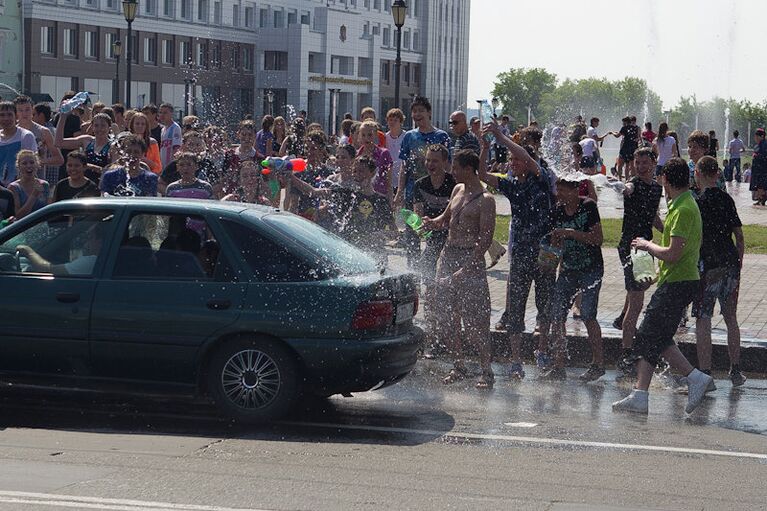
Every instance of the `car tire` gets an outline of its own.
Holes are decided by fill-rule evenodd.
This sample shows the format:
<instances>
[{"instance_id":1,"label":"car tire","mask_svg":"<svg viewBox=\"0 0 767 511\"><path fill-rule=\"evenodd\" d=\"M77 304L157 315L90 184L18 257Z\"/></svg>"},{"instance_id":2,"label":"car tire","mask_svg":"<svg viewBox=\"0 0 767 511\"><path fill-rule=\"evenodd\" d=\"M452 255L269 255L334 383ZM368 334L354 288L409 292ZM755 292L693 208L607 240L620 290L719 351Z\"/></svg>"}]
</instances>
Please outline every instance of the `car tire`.
<instances>
[{"instance_id":1,"label":"car tire","mask_svg":"<svg viewBox=\"0 0 767 511\"><path fill-rule=\"evenodd\" d=\"M223 413L239 422L252 423L268 422L279 419L292 409L300 396L300 380L298 366L292 353L280 342L265 338L242 339L226 342L217 348L210 359L207 370L207 387L209 393L218 407Z\"/></svg>"}]
</instances>

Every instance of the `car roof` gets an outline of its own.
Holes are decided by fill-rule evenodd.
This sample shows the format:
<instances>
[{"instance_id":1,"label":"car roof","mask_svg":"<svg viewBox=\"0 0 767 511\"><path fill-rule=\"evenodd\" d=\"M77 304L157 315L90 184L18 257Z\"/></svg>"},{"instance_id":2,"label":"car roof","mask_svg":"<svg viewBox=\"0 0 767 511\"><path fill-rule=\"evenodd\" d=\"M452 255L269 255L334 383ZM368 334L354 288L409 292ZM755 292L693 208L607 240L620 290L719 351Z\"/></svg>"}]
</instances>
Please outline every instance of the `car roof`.
<instances>
[{"instance_id":1,"label":"car roof","mask_svg":"<svg viewBox=\"0 0 767 511\"><path fill-rule=\"evenodd\" d=\"M113 208L150 208L167 211L197 209L201 212L225 212L237 214L247 211L254 213L259 217L272 213L281 211L277 208L256 204L251 204L229 201L151 197L105 197L101 198L87 198L63 201L49 205L45 210L58 209L70 209L74 206L90 206L94 207L107 206Z\"/></svg>"}]
</instances>

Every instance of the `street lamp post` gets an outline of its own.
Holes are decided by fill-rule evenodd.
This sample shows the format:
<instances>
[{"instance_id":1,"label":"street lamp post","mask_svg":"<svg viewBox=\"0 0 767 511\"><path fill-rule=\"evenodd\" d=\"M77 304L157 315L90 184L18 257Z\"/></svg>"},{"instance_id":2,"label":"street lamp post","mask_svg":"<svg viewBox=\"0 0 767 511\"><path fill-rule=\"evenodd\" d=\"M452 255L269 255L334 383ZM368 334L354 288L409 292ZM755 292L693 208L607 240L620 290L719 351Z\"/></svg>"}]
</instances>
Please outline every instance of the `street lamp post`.
<instances>
[{"instance_id":1,"label":"street lamp post","mask_svg":"<svg viewBox=\"0 0 767 511\"><path fill-rule=\"evenodd\" d=\"M136 16L138 8L138 0L123 0L122 3L124 16L128 25L127 36L127 51L126 58L127 62L126 67L126 98L125 105L127 109L131 109L131 66L133 57L132 24Z\"/></svg>"},{"instance_id":2,"label":"street lamp post","mask_svg":"<svg viewBox=\"0 0 767 511\"><path fill-rule=\"evenodd\" d=\"M400 83L401 61L401 49L402 27L404 24L407 11L407 6L404 0L395 0L392 5L391 8L394 23L397 29L396 36L396 51L397 49L395 64L395 107L400 108Z\"/></svg>"},{"instance_id":3,"label":"street lamp post","mask_svg":"<svg viewBox=\"0 0 767 511\"><path fill-rule=\"evenodd\" d=\"M270 88L266 93L268 105L269 115L274 115L273 105L274 99L275 94L274 93Z\"/></svg>"},{"instance_id":4,"label":"street lamp post","mask_svg":"<svg viewBox=\"0 0 767 511\"><path fill-rule=\"evenodd\" d=\"M340 92L341 88L329 88L330 94L330 106L331 110L330 115L329 130L333 136L337 135L337 108L338 96L337 96Z\"/></svg>"},{"instance_id":5,"label":"street lamp post","mask_svg":"<svg viewBox=\"0 0 767 511\"><path fill-rule=\"evenodd\" d=\"M115 78L115 85L113 95L115 99L115 102L119 102L120 93L119 78L119 71L120 59L122 52L122 44L120 40L115 40L112 45L112 52L114 57L116 61Z\"/></svg>"}]
</instances>

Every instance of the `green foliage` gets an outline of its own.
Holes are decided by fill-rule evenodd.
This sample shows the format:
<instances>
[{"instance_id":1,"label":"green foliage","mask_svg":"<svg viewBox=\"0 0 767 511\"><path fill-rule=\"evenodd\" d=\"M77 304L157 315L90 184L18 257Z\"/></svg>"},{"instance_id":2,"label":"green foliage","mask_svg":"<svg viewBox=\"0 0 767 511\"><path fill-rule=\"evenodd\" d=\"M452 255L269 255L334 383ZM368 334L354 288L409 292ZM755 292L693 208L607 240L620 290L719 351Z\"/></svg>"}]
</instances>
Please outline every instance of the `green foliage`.
<instances>
[{"instance_id":1,"label":"green foliage","mask_svg":"<svg viewBox=\"0 0 767 511\"><path fill-rule=\"evenodd\" d=\"M587 119L594 116L604 119L603 126L610 126L626 115L636 115L640 123L646 118L652 122L655 129L665 117L661 99L642 78L628 77L614 82L603 78L566 79L560 83L555 75L541 68L513 68L499 74L493 88L493 95L498 97L503 105L503 112L512 115L518 124L526 122L528 104L532 107L534 117L542 123L555 122L570 123L575 115L582 114ZM676 131L683 146L688 134L697 127L705 131L716 130L722 148L730 137L733 130L738 129L747 145L748 126L751 122L751 134L758 127L767 126L767 101L761 104L755 104L745 100L716 98L699 103L694 95L680 98L678 104L672 108L667 108L670 129ZM729 107L730 133L723 134L725 127L725 113Z\"/></svg>"},{"instance_id":2,"label":"green foliage","mask_svg":"<svg viewBox=\"0 0 767 511\"><path fill-rule=\"evenodd\" d=\"M743 228L747 254L767 254L767 227L759 225L744 225ZM601 221L602 225L604 239L603 244L603 248L617 248L621 235L622 219L603 218ZM508 243L508 237L510 216L504 215L498 215L496 218L496 224L494 238L504 245ZM660 239L660 232L654 231L655 239Z\"/></svg>"},{"instance_id":3,"label":"green foliage","mask_svg":"<svg viewBox=\"0 0 767 511\"><path fill-rule=\"evenodd\" d=\"M496 81L492 92L493 96L499 98L503 106L502 113L511 115L517 123L527 123L527 109L530 105L534 112L538 112L538 107L544 95L553 91L556 87L557 77L541 68L516 68L499 74Z\"/></svg>"}]
</instances>

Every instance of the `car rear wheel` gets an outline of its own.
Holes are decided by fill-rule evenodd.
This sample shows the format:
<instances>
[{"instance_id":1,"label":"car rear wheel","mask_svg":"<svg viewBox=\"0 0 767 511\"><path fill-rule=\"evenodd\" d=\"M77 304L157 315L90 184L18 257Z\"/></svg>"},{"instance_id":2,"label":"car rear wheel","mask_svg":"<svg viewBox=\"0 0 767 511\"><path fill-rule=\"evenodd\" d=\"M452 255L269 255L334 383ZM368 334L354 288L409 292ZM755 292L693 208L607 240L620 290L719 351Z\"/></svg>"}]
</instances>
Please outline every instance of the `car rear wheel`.
<instances>
[{"instance_id":1,"label":"car rear wheel","mask_svg":"<svg viewBox=\"0 0 767 511\"><path fill-rule=\"evenodd\" d=\"M276 341L269 339L243 339L224 343L216 351L210 360L208 368L208 390L221 411L238 421L247 422L264 422L278 419L288 412L295 404L299 395L299 377L296 361L288 349Z\"/></svg>"}]
</instances>

